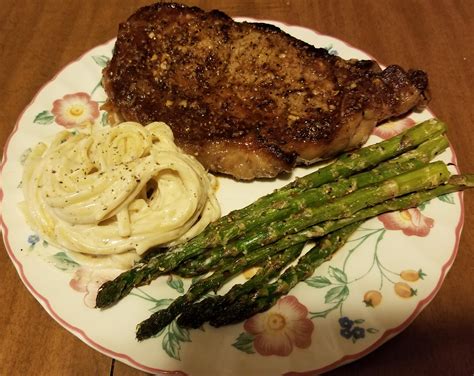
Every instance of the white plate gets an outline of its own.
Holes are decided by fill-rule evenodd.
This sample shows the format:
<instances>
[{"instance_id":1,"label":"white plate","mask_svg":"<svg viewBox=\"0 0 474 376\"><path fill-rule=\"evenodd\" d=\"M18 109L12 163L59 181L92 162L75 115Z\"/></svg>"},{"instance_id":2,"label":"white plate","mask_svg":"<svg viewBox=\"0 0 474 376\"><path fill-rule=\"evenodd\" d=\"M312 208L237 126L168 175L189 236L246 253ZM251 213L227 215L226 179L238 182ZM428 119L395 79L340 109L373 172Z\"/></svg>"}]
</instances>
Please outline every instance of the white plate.
<instances>
[{"instance_id":1,"label":"white plate","mask_svg":"<svg viewBox=\"0 0 474 376\"><path fill-rule=\"evenodd\" d=\"M144 371L156 373L242 375L282 374L290 372L322 372L364 356L404 329L434 297L455 258L463 222L462 194L453 194L433 200L422 209L399 215L398 221L374 219L364 224L347 245L329 262L321 266L307 283L300 283L268 313L241 324L218 329L206 325L203 330L179 330L172 324L158 337L138 343L135 339L135 325L148 317L155 306L165 304L189 287L189 280L161 278L150 285L137 290L113 308L103 311L90 308L86 305L98 283L92 282L98 278L108 278L101 272L92 273L71 262L62 250L49 246L28 228L18 208L22 195L20 187L23 158L27 150L39 141L47 140L62 128L52 111L54 101L67 95L81 92L89 94L91 102L103 102L105 95L100 85L101 69L110 56L114 40L93 49L61 71L55 78L45 85L21 115L4 150L2 176L2 224L6 248L21 278L29 290L55 320L94 349ZM289 181L239 183L222 177L218 197L224 213L243 206ZM314 45L327 48L345 58L365 59L369 56L339 40L318 34L308 29L271 22L294 36ZM392 129L432 117L428 110L387 127ZM452 150L447 150L440 158L448 162L456 162ZM272 334L264 328L274 318L273 324L284 324ZM291 178L307 174L311 170L299 168ZM370 143L381 139L372 135ZM102 121L102 112L94 121ZM420 226L424 220L429 226ZM410 214L415 224L409 222Z\"/></svg>"}]
</instances>

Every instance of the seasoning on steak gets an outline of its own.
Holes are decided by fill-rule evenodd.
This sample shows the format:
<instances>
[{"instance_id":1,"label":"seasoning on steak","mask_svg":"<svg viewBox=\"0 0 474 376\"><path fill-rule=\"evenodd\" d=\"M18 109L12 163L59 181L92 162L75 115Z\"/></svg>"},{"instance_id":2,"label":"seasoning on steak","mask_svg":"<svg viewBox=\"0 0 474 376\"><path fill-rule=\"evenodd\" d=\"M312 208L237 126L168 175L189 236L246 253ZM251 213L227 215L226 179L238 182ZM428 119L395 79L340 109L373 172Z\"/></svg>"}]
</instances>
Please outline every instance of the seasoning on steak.
<instances>
[{"instance_id":1,"label":"seasoning on steak","mask_svg":"<svg viewBox=\"0 0 474 376\"><path fill-rule=\"evenodd\" d=\"M124 120L137 121L144 124L154 121L164 121L172 128L176 143L185 151L195 156L210 171L232 175L238 179L250 179L275 176L283 172L289 172L296 164L309 164L361 146L367 139L376 124L386 119L403 114L426 102L427 77L424 72L416 70L405 71L394 64L382 71L375 62L366 60L345 60L290 36L274 26L261 23L236 22L220 11L206 12L198 8L169 3L158 3L140 9L120 26L113 56L103 73L103 82L108 98L104 108Z\"/></svg>"}]
</instances>

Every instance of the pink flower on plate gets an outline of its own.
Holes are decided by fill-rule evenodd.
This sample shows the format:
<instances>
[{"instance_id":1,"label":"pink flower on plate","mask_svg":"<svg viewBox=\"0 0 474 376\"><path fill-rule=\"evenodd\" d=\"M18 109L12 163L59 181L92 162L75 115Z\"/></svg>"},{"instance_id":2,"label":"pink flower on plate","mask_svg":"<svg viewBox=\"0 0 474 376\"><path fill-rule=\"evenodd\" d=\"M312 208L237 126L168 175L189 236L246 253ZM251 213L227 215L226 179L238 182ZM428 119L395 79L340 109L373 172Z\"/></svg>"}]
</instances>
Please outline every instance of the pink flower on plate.
<instances>
[{"instance_id":1,"label":"pink flower on plate","mask_svg":"<svg viewBox=\"0 0 474 376\"><path fill-rule=\"evenodd\" d=\"M100 116L99 107L97 102L91 100L91 97L86 93L79 92L79 93L65 95L62 99L58 99L53 102L53 108L51 112L55 116L55 120L58 124L68 128L84 125L93 121Z\"/></svg>"},{"instance_id":2,"label":"pink flower on plate","mask_svg":"<svg viewBox=\"0 0 474 376\"><path fill-rule=\"evenodd\" d=\"M294 346L301 348L308 348L311 343L311 338L314 327L313 322L307 318L308 311L306 307L300 303L294 296L286 296L278 301L276 305L266 312L260 313L247 320L244 325L244 329L254 336L254 347L257 352L265 356L273 355L284 356L288 356L293 350Z\"/></svg>"},{"instance_id":3,"label":"pink flower on plate","mask_svg":"<svg viewBox=\"0 0 474 376\"><path fill-rule=\"evenodd\" d=\"M379 126L375 127L373 131L373 135L377 136L383 139L387 139L395 136L399 134L407 129L412 127L415 123L414 119L408 118L399 120L387 122Z\"/></svg>"},{"instance_id":4,"label":"pink flower on plate","mask_svg":"<svg viewBox=\"0 0 474 376\"><path fill-rule=\"evenodd\" d=\"M377 217L384 225L385 228L389 230L402 230L405 235L411 236L413 235L423 237L427 236L434 225L434 220L431 218L423 215L417 207L405 210L383 214Z\"/></svg>"},{"instance_id":5,"label":"pink flower on plate","mask_svg":"<svg viewBox=\"0 0 474 376\"><path fill-rule=\"evenodd\" d=\"M72 289L76 291L85 293L84 300L85 305L91 308L94 308L96 304L96 298L99 287L104 283L117 277L124 270L116 269L95 269L88 267L79 267L74 273L72 278L69 284Z\"/></svg>"}]
</instances>

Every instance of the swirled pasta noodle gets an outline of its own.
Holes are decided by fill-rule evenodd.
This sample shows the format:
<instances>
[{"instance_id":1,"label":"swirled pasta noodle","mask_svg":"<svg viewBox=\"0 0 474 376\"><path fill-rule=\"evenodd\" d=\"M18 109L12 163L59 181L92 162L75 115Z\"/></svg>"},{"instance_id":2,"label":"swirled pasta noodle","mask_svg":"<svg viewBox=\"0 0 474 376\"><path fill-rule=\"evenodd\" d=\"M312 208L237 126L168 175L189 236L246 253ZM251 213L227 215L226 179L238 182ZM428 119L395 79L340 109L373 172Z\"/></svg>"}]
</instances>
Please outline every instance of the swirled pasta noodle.
<instances>
[{"instance_id":1,"label":"swirled pasta noodle","mask_svg":"<svg viewBox=\"0 0 474 376\"><path fill-rule=\"evenodd\" d=\"M196 159L183 153L174 143L172 131L165 123L155 122L145 126L132 122L125 122L113 127L92 128L90 134L64 131L58 134L48 148L44 143L38 144L28 156L24 168L22 185L25 200L22 209L30 226L52 244L67 249L76 260L87 263L97 263L103 266L128 267L150 248L158 245L169 246L182 242L198 234L212 221L220 217L220 209L214 194L216 179L204 169Z\"/></svg>"}]
</instances>

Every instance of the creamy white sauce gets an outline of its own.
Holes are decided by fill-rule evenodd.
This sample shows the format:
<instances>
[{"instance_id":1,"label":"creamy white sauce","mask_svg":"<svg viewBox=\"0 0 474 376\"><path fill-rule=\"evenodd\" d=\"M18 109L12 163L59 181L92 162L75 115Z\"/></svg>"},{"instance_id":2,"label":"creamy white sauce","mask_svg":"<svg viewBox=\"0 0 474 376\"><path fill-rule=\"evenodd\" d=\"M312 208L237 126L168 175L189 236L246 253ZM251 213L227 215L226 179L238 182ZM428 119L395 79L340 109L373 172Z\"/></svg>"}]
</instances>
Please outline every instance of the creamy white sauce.
<instances>
[{"instance_id":1,"label":"creamy white sauce","mask_svg":"<svg viewBox=\"0 0 474 376\"><path fill-rule=\"evenodd\" d=\"M112 267L128 267L150 248L156 246L170 246L184 241L198 234L212 221L220 217L220 209L214 193L216 181L194 157L185 154L175 145L172 132L165 123L157 122L145 126L132 122L125 122L112 127L92 128L90 133L72 133L65 131L59 133L49 147L42 143L38 144L29 155L25 164L22 184L25 201L21 205L29 225L49 242L61 248L67 249L79 262Z\"/></svg>"}]
</instances>

